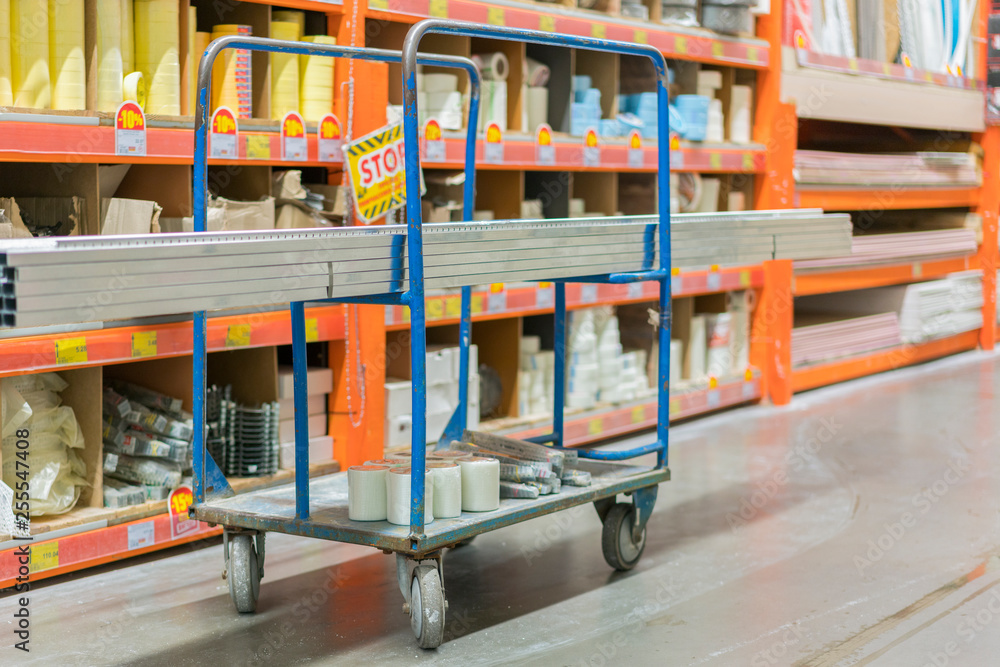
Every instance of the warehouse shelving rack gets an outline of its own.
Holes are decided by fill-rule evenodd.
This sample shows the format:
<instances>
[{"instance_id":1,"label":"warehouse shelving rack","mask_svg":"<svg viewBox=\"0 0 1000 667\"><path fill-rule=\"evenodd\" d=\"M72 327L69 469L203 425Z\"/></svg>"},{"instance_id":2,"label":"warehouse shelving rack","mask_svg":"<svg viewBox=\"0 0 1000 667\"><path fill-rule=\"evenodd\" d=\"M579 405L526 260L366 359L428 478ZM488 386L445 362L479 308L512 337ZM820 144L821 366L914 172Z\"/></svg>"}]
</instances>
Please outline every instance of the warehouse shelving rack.
<instances>
[{"instance_id":1,"label":"warehouse shelving rack","mask_svg":"<svg viewBox=\"0 0 1000 667\"><path fill-rule=\"evenodd\" d=\"M329 3L309 0L248 0L245 5L260 4L322 13L339 44L364 47L367 33L387 24L410 24L429 16L652 44L671 59L742 69L756 74L753 146L672 145L673 169L752 176L755 208L886 206L879 192L795 189L792 176L797 118L817 116L800 82L818 76L845 99L852 90L869 95L893 94L900 101L898 125L973 131L983 150L984 186L947 191L895 193L898 207L969 207L983 215L983 243L975 256L853 270L794 272L790 262L695 272L681 271L672 282L673 295L693 296L746 288L757 293L751 340L751 367L744 378L728 378L672 397L669 411L672 421L765 397L782 404L803 390L973 348L991 349L1000 334L995 324L996 213L1000 203L1000 128L988 127L968 109L983 106L982 81L851 59L819 56L783 43L784 2L771 2L771 15L758 17L757 38L726 38L706 31L627 19L550 3L504 0L347 0ZM968 267L984 270L984 328L978 333L793 372L789 353L793 296L910 282L939 276ZM330 345L337 382L331 401L331 426L339 435L335 453L341 464L357 463L382 452L385 335L409 326L400 307L362 306L348 315L340 305L306 308L306 334ZM135 323L65 332L41 332L0 340L0 376L108 365L191 354L190 319L160 324ZM131 512L88 509L37 523L52 539L36 539L38 557L31 576L41 578L140 553L121 536L147 522L155 525L153 550L179 543L162 530L164 503ZM0 114L0 161L23 163L113 164L124 160L114 155L114 134L108 114ZM585 169L580 162L581 140L556 137L556 165L533 165L532 137L510 132L505 137L506 164L477 164L480 173L516 170L625 171L624 145L611 139L602 143L602 167ZM380 67L356 64L354 109L348 110L346 63L335 71L336 113L343 121L353 114L354 137L373 131L383 124L388 78ZM209 350L290 344L291 322L285 311L274 311L252 321L241 315L208 318ZM565 416L566 444L581 444L653 425L650 403L607 407ZM192 118L148 118L148 155L128 163L191 167L194 141ZM295 167L319 164L281 162L278 132L270 121L241 122L241 159L224 164ZM492 285L506 294L506 308L497 312L473 312L472 322L553 312L544 286L527 288ZM358 375L353 353L358 352L370 392L361 426L352 426L345 377ZM615 286L601 285L595 298L567 289L569 308L650 300ZM431 326L454 324L458 294L432 297L426 311ZM542 424L514 417L483 426L498 433L540 435ZM58 359L55 345L69 338L85 339L87 361ZM462 141L446 134L446 161L425 166L456 168L462 160ZM135 355L133 334L156 331L157 350L149 357ZM15 570L11 550L0 544L0 588L12 584ZM948 100L948 107L962 110L957 122L926 113L933 100ZM654 144L643 141L643 172L654 172ZM893 118L843 117L851 121L893 125ZM830 114L847 114L852 110L830 103ZM987 8L981 5L980 34L985 26ZM310 135L309 156L316 155L314 132ZM790 103L789 95L799 97L799 109ZM270 484L276 480L254 480L250 484ZM985 63L985 43L978 60ZM246 141L256 136L250 153Z\"/></svg>"}]
</instances>

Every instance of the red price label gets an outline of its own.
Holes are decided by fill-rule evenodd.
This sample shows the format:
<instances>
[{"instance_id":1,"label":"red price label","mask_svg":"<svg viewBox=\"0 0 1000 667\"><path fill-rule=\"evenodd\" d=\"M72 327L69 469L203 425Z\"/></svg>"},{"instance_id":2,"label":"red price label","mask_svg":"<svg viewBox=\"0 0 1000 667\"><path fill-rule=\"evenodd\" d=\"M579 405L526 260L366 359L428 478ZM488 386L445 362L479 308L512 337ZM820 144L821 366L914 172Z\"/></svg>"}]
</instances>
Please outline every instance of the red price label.
<instances>
[{"instance_id":1,"label":"red price label","mask_svg":"<svg viewBox=\"0 0 1000 667\"><path fill-rule=\"evenodd\" d=\"M237 123L232 111L225 107L221 107L214 113L212 126L213 132L217 134L221 134L236 135L237 131Z\"/></svg>"},{"instance_id":2,"label":"red price label","mask_svg":"<svg viewBox=\"0 0 1000 667\"><path fill-rule=\"evenodd\" d=\"M116 117L116 127L120 130L145 130L145 119L142 109L135 102L125 102L119 108Z\"/></svg>"},{"instance_id":3,"label":"red price label","mask_svg":"<svg viewBox=\"0 0 1000 667\"><path fill-rule=\"evenodd\" d=\"M322 119L319 126L319 135L321 139L334 140L341 139L342 135L340 122L334 114L329 114Z\"/></svg>"},{"instance_id":4,"label":"red price label","mask_svg":"<svg viewBox=\"0 0 1000 667\"><path fill-rule=\"evenodd\" d=\"M144 113L139 105L131 101L125 101L118 107L115 117L115 154L121 156L146 156L146 130Z\"/></svg>"},{"instance_id":5,"label":"red price label","mask_svg":"<svg viewBox=\"0 0 1000 667\"><path fill-rule=\"evenodd\" d=\"M189 518L188 510L193 503L193 493L189 487L182 486L172 491L168 499L168 511L171 529L171 535L174 539L199 530L199 522Z\"/></svg>"},{"instance_id":6,"label":"red price label","mask_svg":"<svg viewBox=\"0 0 1000 667\"><path fill-rule=\"evenodd\" d=\"M502 131L496 123L490 123L487 128L486 133L486 142L488 143L497 144L502 142Z\"/></svg>"},{"instance_id":7,"label":"red price label","mask_svg":"<svg viewBox=\"0 0 1000 667\"><path fill-rule=\"evenodd\" d=\"M284 120L283 125L283 133L286 137L299 138L304 136L304 123L299 114L289 113Z\"/></svg>"},{"instance_id":8,"label":"red price label","mask_svg":"<svg viewBox=\"0 0 1000 667\"><path fill-rule=\"evenodd\" d=\"M424 136L427 141L437 141L442 139L442 133L440 125L436 119L429 119L425 125Z\"/></svg>"},{"instance_id":9,"label":"red price label","mask_svg":"<svg viewBox=\"0 0 1000 667\"><path fill-rule=\"evenodd\" d=\"M281 130L282 156L285 161L304 161L308 159L307 139L305 133L305 124L301 115L294 111L289 111L282 120Z\"/></svg>"}]
</instances>

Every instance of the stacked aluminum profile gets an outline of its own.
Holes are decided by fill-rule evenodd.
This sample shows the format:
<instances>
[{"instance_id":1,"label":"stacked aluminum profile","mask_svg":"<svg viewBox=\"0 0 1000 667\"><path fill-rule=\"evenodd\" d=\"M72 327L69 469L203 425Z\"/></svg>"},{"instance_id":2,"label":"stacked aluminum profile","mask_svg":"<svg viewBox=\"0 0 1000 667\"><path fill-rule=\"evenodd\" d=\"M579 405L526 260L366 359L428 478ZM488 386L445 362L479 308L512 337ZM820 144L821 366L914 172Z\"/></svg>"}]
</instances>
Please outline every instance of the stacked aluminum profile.
<instances>
[{"instance_id":1,"label":"stacked aluminum profile","mask_svg":"<svg viewBox=\"0 0 1000 667\"><path fill-rule=\"evenodd\" d=\"M383 227L31 239L8 241L0 250L0 323L4 327L27 327L189 313L194 311L240 308L401 292L407 288L406 226ZM557 279L658 268L657 216L623 216L606 218L430 224L423 226L425 289L446 289L491 283ZM848 215L826 215L820 210L790 210L673 216L671 223L673 266L688 268L849 254L852 229Z\"/></svg>"},{"instance_id":2,"label":"stacked aluminum profile","mask_svg":"<svg viewBox=\"0 0 1000 667\"><path fill-rule=\"evenodd\" d=\"M277 402L266 403L259 407L251 407L240 405L233 401L231 386L220 387L212 385L207 392L207 408L206 412L208 429L207 446L217 464L226 475L245 477L267 475L277 472L279 464L279 406Z\"/></svg>"}]
</instances>

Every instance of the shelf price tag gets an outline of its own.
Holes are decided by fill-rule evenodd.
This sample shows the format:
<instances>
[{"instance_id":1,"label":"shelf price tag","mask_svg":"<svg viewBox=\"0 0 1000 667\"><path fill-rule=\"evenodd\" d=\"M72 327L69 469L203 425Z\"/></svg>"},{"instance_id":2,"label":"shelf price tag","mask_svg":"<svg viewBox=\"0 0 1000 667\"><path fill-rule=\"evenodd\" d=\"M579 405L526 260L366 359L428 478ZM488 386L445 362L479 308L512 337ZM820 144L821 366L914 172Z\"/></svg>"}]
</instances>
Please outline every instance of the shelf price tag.
<instances>
[{"instance_id":1,"label":"shelf price tag","mask_svg":"<svg viewBox=\"0 0 1000 667\"><path fill-rule=\"evenodd\" d=\"M155 357L158 351L157 344L157 331L147 331L145 332L134 332L131 337L131 354L132 358L142 358Z\"/></svg>"},{"instance_id":2,"label":"shelf price tag","mask_svg":"<svg viewBox=\"0 0 1000 667\"><path fill-rule=\"evenodd\" d=\"M306 161L308 157L308 141L306 136L304 119L297 111L290 111L284 117L281 124L281 141L282 159L286 161Z\"/></svg>"},{"instance_id":3,"label":"shelf price tag","mask_svg":"<svg viewBox=\"0 0 1000 667\"><path fill-rule=\"evenodd\" d=\"M536 135L536 162L541 165L554 165L556 161L555 150L552 140L552 132L551 127L547 124L543 123L537 128Z\"/></svg>"},{"instance_id":4,"label":"shelf price tag","mask_svg":"<svg viewBox=\"0 0 1000 667\"><path fill-rule=\"evenodd\" d=\"M507 294L502 283L490 284L490 290L487 296L487 312L502 312L507 310Z\"/></svg>"},{"instance_id":5,"label":"shelf price tag","mask_svg":"<svg viewBox=\"0 0 1000 667\"><path fill-rule=\"evenodd\" d=\"M677 36L674 41L674 50L677 54L682 55L686 55L688 50L687 40L685 37Z\"/></svg>"},{"instance_id":6,"label":"shelf price tag","mask_svg":"<svg viewBox=\"0 0 1000 667\"><path fill-rule=\"evenodd\" d=\"M128 550L134 550L149 547L155 545L155 529L153 521L148 521L139 523L129 524L127 530L127 542Z\"/></svg>"},{"instance_id":7,"label":"shelf price tag","mask_svg":"<svg viewBox=\"0 0 1000 667\"><path fill-rule=\"evenodd\" d=\"M632 408L631 413L631 424L638 424L644 421L645 417L645 410L644 406L639 405Z\"/></svg>"},{"instance_id":8,"label":"shelf price tag","mask_svg":"<svg viewBox=\"0 0 1000 667\"><path fill-rule=\"evenodd\" d=\"M754 383L750 380L742 383L742 389L741 393L744 400L750 400L755 398L755 390Z\"/></svg>"},{"instance_id":9,"label":"shelf price tag","mask_svg":"<svg viewBox=\"0 0 1000 667\"><path fill-rule=\"evenodd\" d=\"M604 429L603 424L603 418L593 418L588 423L588 434L591 436L598 436L603 433Z\"/></svg>"},{"instance_id":10,"label":"shelf price tag","mask_svg":"<svg viewBox=\"0 0 1000 667\"><path fill-rule=\"evenodd\" d=\"M710 168L714 170L718 170L722 168L722 157L721 153L715 152L711 152L709 155Z\"/></svg>"},{"instance_id":11,"label":"shelf price tag","mask_svg":"<svg viewBox=\"0 0 1000 667\"><path fill-rule=\"evenodd\" d=\"M143 156L147 155L145 118L142 108L133 101L125 101L117 109L115 119L115 154L119 156Z\"/></svg>"},{"instance_id":12,"label":"shelf price tag","mask_svg":"<svg viewBox=\"0 0 1000 667\"><path fill-rule=\"evenodd\" d=\"M443 138L441 127L437 120L433 119L429 119L424 126L424 158L430 162L443 162L446 158L446 143Z\"/></svg>"},{"instance_id":13,"label":"shelf price tag","mask_svg":"<svg viewBox=\"0 0 1000 667\"><path fill-rule=\"evenodd\" d=\"M628 166L631 168L640 168L644 166L644 153L642 147L642 140L641 135L637 130L633 130L629 133L627 155Z\"/></svg>"},{"instance_id":14,"label":"shelf price tag","mask_svg":"<svg viewBox=\"0 0 1000 667\"><path fill-rule=\"evenodd\" d=\"M401 306L402 322L407 324L411 319L411 312L409 306Z\"/></svg>"},{"instance_id":15,"label":"shelf price tag","mask_svg":"<svg viewBox=\"0 0 1000 667\"><path fill-rule=\"evenodd\" d=\"M305 321L305 338L306 342L317 342L319 338L318 322L317 318L307 318Z\"/></svg>"},{"instance_id":16,"label":"shelf price tag","mask_svg":"<svg viewBox=\"0 0 1000 667\"><path fill-rule=\"evenodd\" d=\"M554 306L554 286L550 283L539 283L536 292L536 308L550 308Z\"/></svg>"},{"instance_id":17,"label":"shelf price tag","mask_svg":"<svg viewBox=\"0 0 1000 667\"><path fill-rule=\"evenodd\" d=\"M539 30L549 32L555 32L555 17L548 14L539 14Z\"/></svg>"},{"instance_id":18,"label":"shelf price tag","mask_svg":"<svg viewBox=\"0 0 1000 667\"><path fill-rule=\"evenodd\" d=\"M52 569L59 566L59 544L57 540L30 547L29 568L31 573Z\"/></svg>"},{"instance_id":19,"label":"shelf price tag","mask_svg":"<svg viewBox=\"0 0 1000 667\"><path fill-rule=\"evenodd\" d=\"M721 42L713 41L711 45L711 50L713 57L718 58L722 58L724 51L724 46Z\"/></svg>"},{"instance_id":20,"label":"shelf price tag","mask_svg":"<svg viewBox=\"0 0 1000 667\"><path fill-rule=\"evenodd\" d=\"M648 44L648 33L644 30L634 30L634 42L640 44Z\"/></svg>"},{"instance_id":21,"label":"shelf price tag","mask_svg":"<svg viewBox=\"0 0 1000 667\"><path fill-rule=\"evenodd\" d=\"M583 158L583 163L585 167L596 167L600 166L601 160L600 148L598 142L598 136L596 128L591 128L586 131L584 139Z\"/></svg>"},{"instance_id":22,"label":"shelf price tag","mask_svg":"<svg viewBox=\"0 0 1000 667\"><path fill-rule=\"evenodd\" d=\"M745 152L742 156L742 164L744 172L752 172L754 169L754 157L753 153Z\"/></svg>"},{"instance_id":23,"label":"shelf price tag","mask_svg":"<svg viewBox=\"0 0 1000 667\"><path fill-rule=\"evenodd\" d=\"M448 0L430 0L429 5L429 16L437 18L448 18Z\"/></svg>"},{"instance_id":24,"label":"shelf price tag","mask_svg":"<svg viewBox=\"0 0 1000 667\"><path fill-rule=\"evenodd\" d=\"M221 106L213 113L210 126L210 157L217 158L234 159L238 158L238 124L235 114L227 107Z\"/></svg>"},{"instance_id":25,"label":"shelf price tag","mask_svg":"<svg viewBox=\"0 0 1000 667\"><path fill-rule=\"evenodd\" d=\"M741 287L746 288L750 286L751 282L751 276L749 270L741 270L739 276L739 282Z\"/></svg>"},{"instance_id":26,"label":"shelf price tag","mask_svg":"<svg viewBox=\"0 0 1000 667\"><path fill-rule=\"evenodd\" d=\"M710 291L718 291L721 287L721 276L718 265L713 265L710 270L707 276L707 289Z\"/></svg>"},{"instance_id":27,"label":"shelf price tag","mask_svg":"<svg viewBox=\"0 0 1000 667\"><path fill-rule=\"evenodd\" d=\"M591 283L585 283L581 285L581 295L580 297L581 303L587 304L596 302L598 295L598 285Z\"/></svg>"},{"instance_id":28,"label":"shelf price tag","mask_svg":"<svg viewBox=\"0 0 1000 667\"><path fill-rule=\"evenodd\" d=\"M76 337L55 341L56 365L63 365L88 363L87 342L85 337Z\"/></svg>"},{"instance_id":29,"label":"shelf price tag","mask_svg":"<svg viewBox=\"0 0 1000 667\"><path fill-rule=\"evenodd\" d=\"M246 155L248 159L271 159L271 148L270 137L265 135L245 135L246 149Z\"/></svg>"},{"instance_id":30,"label":"shelf price tag","mask_svg":"<svg viewBox=\"0 0 1000 667\"><path fill-rule=\"evenodd\" d=\"M599 39L606 39L606 25L599 23L591 23L591 37Z\"/></svg>"},{"instance_id":31,"label":"shelf price tag","mask_svg":"<svg viewBox=\"0 0 1000 667\"><path fill-rule=\"evenodd\" d=\"M720 393L718 389L712 389L707 392L706 401L708 408L716 408L720 406L721 400Z\"/></svg>"},{"instance_id":32,"label":"shelf price tag","mask_svg":"<svg viewBox=\"0 0 1000 667\"><path fill-rule=\"evenodd\" d=\"M479 293L472 295L471 302L471 306L470 310L472 315L476 315L483 312L483 295Z\"/></svg>"},{"instance_id":33,"label":"shelf price tag","mask_svg":"<svg viewBox=\"0 0 1000 667\"><path fill-rule=\"evenodd\" d=\"M343 137L341 124L337 116L331 113L324 116L319 122L317 130L318 159L322 162L338 162L342 160L342 149Z\"/></svg>"},{"instance_id":34,"label":"shelf price tag","mask_svg":"<svg viewBox=\"0 0 1000 667\"><path fill-rule=\"evenodd\" d=\"M751 62L756 63L759 59L758 51L756 47L747 47L746 52L746 59Z\"/></svg>"},{"instance_id":35,"label":"shelf price tag","mask_svg":"<svg viewBox=\"0 0 1000 667\"><path fill-rule=\"evenodd\" d=\"M487 21L490 25L503 26L505 25L505 12L503 8L499 7L488 7Z\"/></svg>"},{"instance_id":36,"label":"shelf price tag","mask_svg":"<svg viewBox=\"0 0 1000 667\"><path fill-rule=\"evenodd\" d=\"M370 9L381 10L388 10L388 0L368 0L368 6Z\"/></svg>"},{"instance_id":37,"label":"shelf price tag","mask_svg":"<svg viewBox=\"0 0 1000 667\"><path fill-rule=\"evenodd\" d=\"M671 133L669 140L670 159L671 169L674 170L682 169L684 166L684 155L681 149L680 140L678 135L674 133Z\"/></svg>"},{"instance_id":38,"label":"shelf price tag","mask_svg":"<svg viewBox=\"0 0 1000 667\"><path fill-rule=\"evenodd\" d=\"M669 402L668 416L673 417L681 412L681 407L680 400L671 398Z\"/></svg>"},{"instance_id":39,"label":"shelf price tag","mask_svg":"<svg viewBox=\"0 0 1000 667\"><path fill-rule=\"evenodd\" d=\"M632 299L636 299L644 297L644 284L640 282L633 282L627 284L627 288L628 298Z\"/></svg>"},{"instance_id":40,"label":"shelf price tag","mask_svg":"<svg viewBox=\"0 0 1000 667\"><path fill-rule=\"evenodd\" d=\"M446 318L451 319L460 317L461 313L461 296L450 296L445 299L444 308Z\"/></svg>"},{"instance_id":41,"label":"shelf price tag","mask_svg":"<svg viewBox=\"0 0 1000 667\"><path fill-rule=\"evenodd\" d=\"M504 159L504 152L502 132L497 123L490 123L486 129L484 151L484 161L490 163L502 163Z\"/></svg>"},{"instance_id":42,"label":"shelf price tag","mask_svg":"<svg viewBox=\"0 0 1000 667\"><path fill-rule=\"evenodd\" d=\"M243 347L250 345L251 333L251 328L249 324L234 324L227 326L226 347Z\"/></svg>"},{"instance_id":43,"label":"shelf price tag","mask_svg":"<svg viewBox=\"0 0 1000 667\"><path fill-rule=\"evenodd\" d=\"M193 502L193 494L190 487L182 486L172 491L168 499L168 509L170 520L172 539L197 531L199 527L199 522L189 518L189 508Z\"/></svg>"},{"instance_id":44,"label":"shelf price tag","mask_svg":"<svg viewBox=\"0 0 1000 667\"><path fill-rule=\"evenodd\" d=\"M440 298L432 298L427 300L426 304L427 320L430 321L435 321L443 318L444 309L444 305Z\"/></svg>"}]
</instances>

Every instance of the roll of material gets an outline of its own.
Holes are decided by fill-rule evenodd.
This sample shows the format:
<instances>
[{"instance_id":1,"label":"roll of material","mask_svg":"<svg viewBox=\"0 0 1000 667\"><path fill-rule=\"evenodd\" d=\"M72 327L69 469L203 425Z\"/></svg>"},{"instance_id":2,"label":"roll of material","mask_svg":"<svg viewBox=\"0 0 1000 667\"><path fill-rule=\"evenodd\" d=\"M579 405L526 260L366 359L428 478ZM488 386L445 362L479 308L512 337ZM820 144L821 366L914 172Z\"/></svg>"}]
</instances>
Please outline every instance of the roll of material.
<instances>
[{"instance_id":1,"label":"roll of material","mask_svg":"<svg viewBox=\"0 0 1000 667\"><path fill-rule=\"evenodd\" d=\"M51 88L51 108L63 110L81 110L86 108L86 70L84 54L84 0L48 0L49 30L49 61Z\"/></svg>"},{"instance_id":2,"label":"roll of material","mask_svg":"<svg viewBox=\"0 0 1000 667\"><path fill-rule=\"evenodd\" d=\"M299 78L299 57L294 54L271 53L270 57L271 63L271 119L281 120L288 112L298 110L300 85ZM297 41L301 40L300 27L298 23L290 21L273 21L270 25L270 36L275 39Z\"/></svg>"},{"instance_id":3,"label":"roll of material","mask_svg":"<svg viewBox=\"0 0 1000 667\"><path fill-rule=\"evenodd\" d=\"M458 83L458 76L454 74L442 73L428 73L421 76L421 87L422 91L429 94L438 93L451 93L457 91Z\"/></svg>"},{"instance_id":4,"label":"roll of material","mask_svg":"<svg viewBox=\"0 0 1000 667\"><path fill-rule=\"evenodd\" d=\"M147 86L146 112L151 114L180 115L179 6L175 0L135 0L133 8L134 52L136 70L142 72Z\"/></svg>"},{"instance_id":5,"label":"roll of material","mask_svg":"<svg viewBox=\"0 0 1000 667\"><path fill-rule=\"evenodd\" d=\"M438 92L426 94L428 111L432 114L441 112L450 113L462 110L462 94L456 91L451 92Z\"/></svg>"},{"instance_id":6,"label":"roll of material","mask_svg":"<svg viewBox=\"0 0 1000 667\"><path fill-rule=\"evenodd\" d=\"M124 65L122 49L123 34L132 35L131 23L126 31L123 22L123 7L127 4L131 15L131 0L97 0L97 56L98 64L96 97L98 111L107 112L115 112L123 99L123 89Z\"/></svg>"},{"instance_id":7,"label":"roll of material","mask_svg":"<svg viewBox=\"0 0 1000 667\"><path fill-rule=\"evenodd\" d=\"M13 91L11 79L11 63L10 0L0 0L0 106L11 106L13 102Z\"/></svg>"},{"instance_id":8,"label":"roll of material","mask_svg":"<svg viewBox=\"0 0 1000 667\"><path fill-rule=\"evenodd\" d=\"M500 496L499 462L495 459L481 457L459 460L462 478L462 510L474 512L492 511L499 508Z\"/></svg>"},{"instance_id":9,"label":"roll of material","mask_svg":"<svg viewBox=\"0 0 1000 667\"><path fill-rule=\"evenodd\" d=\"M349 519L356 521L383 521L387 519L387 505L388 499L387 482L388 466L371 465L349 466L348 473L348 491Z\"/></svg>"},{"instance_id":10,"label":"roll of material","mask_svg":"<svg viewBox=\"0 0 1000 667\"><path fill-rule=\"evenodd\" d=\"M509 62L506 56L503 52L492 52L494 53L474 54L470 58L478 65L484 81L498 81L502 82L507 80L509 73Z\"/></svg>"},{"instance_id":11,"label":"roll of material","mask_svg":"<svg viewBox=\"0 0 1000 667\"><path fill-rule=\"evenodd\" d=\"M272 22L288 22L295 23L298 27L298 33L300 39L305 32L305 13L301 11L289 10L272 10L271 15Z\"/></svg>"},{"instance_id":12,"label":"roll of material","mask_svg":"<svg viewBox=\"0 0 1000 667\"><path fill-rule=\"evenodd\" d=\"M251 55L249 51L242 49L230 49L221 53L213 65L212 104L213 110L220 106L227 106L240 118L249 118L252 114L252 76ZM213 25L212 40L228 35L249 35L253 32L250 25L229 24Z\"/></svg>"},{"instance_id":13,"label":"roll of material","mask_svg":"<svg viewBox=\"0 0 1000 667\"><path fill-rule=\"evenodd\" d=\"M327 56L312 56L300 55L298 59L299 67L299 110L305 120L318 120L333 110L333 96L334 59ZM303 41L319 44L336 45L336 40L333 36L320 35L304 36Z\"/></svg>"},{"instance_id":14,"label":"roll of material","mask_svg":"<svg viewBox=\"0 0 1000 667\"><path fill-rule=\"evenodd\" d=\"M467 458L471 458L470 454L467 452L451 450L439 450L427 454L427 460L455 461Z\"/></svg>"},{"instance_id":15,"label":"roll of material","mask_svg":"<svg viewBox=\"0 0 1000 667\"><path fill-rule=\"evenodd\" d=\"M13 102L13 106L36 108L51 108L51 90L49 66L49 21L47 0L10 0L11 60L11 81Z\"/></svg>"},{"instance_id":16,"label":"roll of material","mask_svg":"<svg viewBox=\"0 0 1000 667\"><path fill-rule=\"evenodd\" d=\"M525 62L525 79L529 87L545 87L550 79L551 73L550 68L545 64L528 57Z\"/></svg>"},{"instance_id":17,"label":"roll of material","mask_svg":"<svg viewBox=\"0 0 1000 667\"><path fill-rule=\"evenodd\" d=\"M460 516L462 509L462 480L461 469L458 463L443 460L428 463L426 468L432 472L434 491L434 505L433 509L435 518L452 518Z\"/></svg>"},{"instance_id":18,"label":"roll of material","mask_svg":"<svg viewBox=\"0 0 1000 667\"><path fill-rule=\"evenodd\" d=\"M123 85L123 99L136 102L140 107L145 108L146 98L146 88L144 79L141 72L131 72L124 78Z\"/></svg>"},{"instance_id":19,"label":"roll of material","mask_svg":"<svg viewBox=\"0 0 1000 667\"><path fill-rule=\"evenodd\" d=\"M387 457L387 458L366 461L364 465L372 465L394 467L407 466L411 464L408 458Z\"/></svg>"},{"instance_id":20,"label":"roll of material","mask_svg":"<svg viewBox=\"0 0 1000 667\"><path fill-rule=\"evenodd\" d=\"M121 49L122 71L126 73L133 71L135 68L134 45L134 23L133 0L119 0L120 9L117 18L120 24L120 39L119 43ZM100 0L98 0L99 12L101 5Z\"/></svg>"},{"instance_id":21,"label":"roll of material","mask_svg":"<svg viewBox=\"0 0 1000 667\"><path fill-rule=\"evenodd\" d=\"M188 73L188 105L182 112L187 115L194 115L196 108L197 82L200 59L202 54L197 50L197 10L195 6L189 7L188 22L188 63L187 67Z\"/></svg>"},{"instance_id":22,"label":"roll of material","mask_svg":"<svg viewBox=\"0 0 1000 667\"><path fill-rule=\"evenodd\" d=\"M541 124L548 122L548 92L547 88L541 87L529 87L527 98L528 127L531 132L536 131Z\"/></svg>"},{"instance_id":23,"label":"roll of material","mask_svg":"<svg viewBox=\"0 0 1000 667\"><path fill-rule=\"evenodd\" d=\"M480 128L485 128L490 123L496 123L502 132L507 131L507 81L482 81L482 102L480 108ZM458 103L461 104L461 98Z\"/></svg>"},{"instance_id":24,"label":"roll of material","mask_svg":"<svg viewBox=\"0 0 1000 667\"><path fill-rule=\"evenodd\" d=\"M387 511L387 519L391 524L408 526L410 521L411 474L412 468L407 466L390 469L388 476ZM434 485L432 471L428 468L425 472L424 515L424 525L432 523L434 519Z\"/></svg>"}]
</instances>

